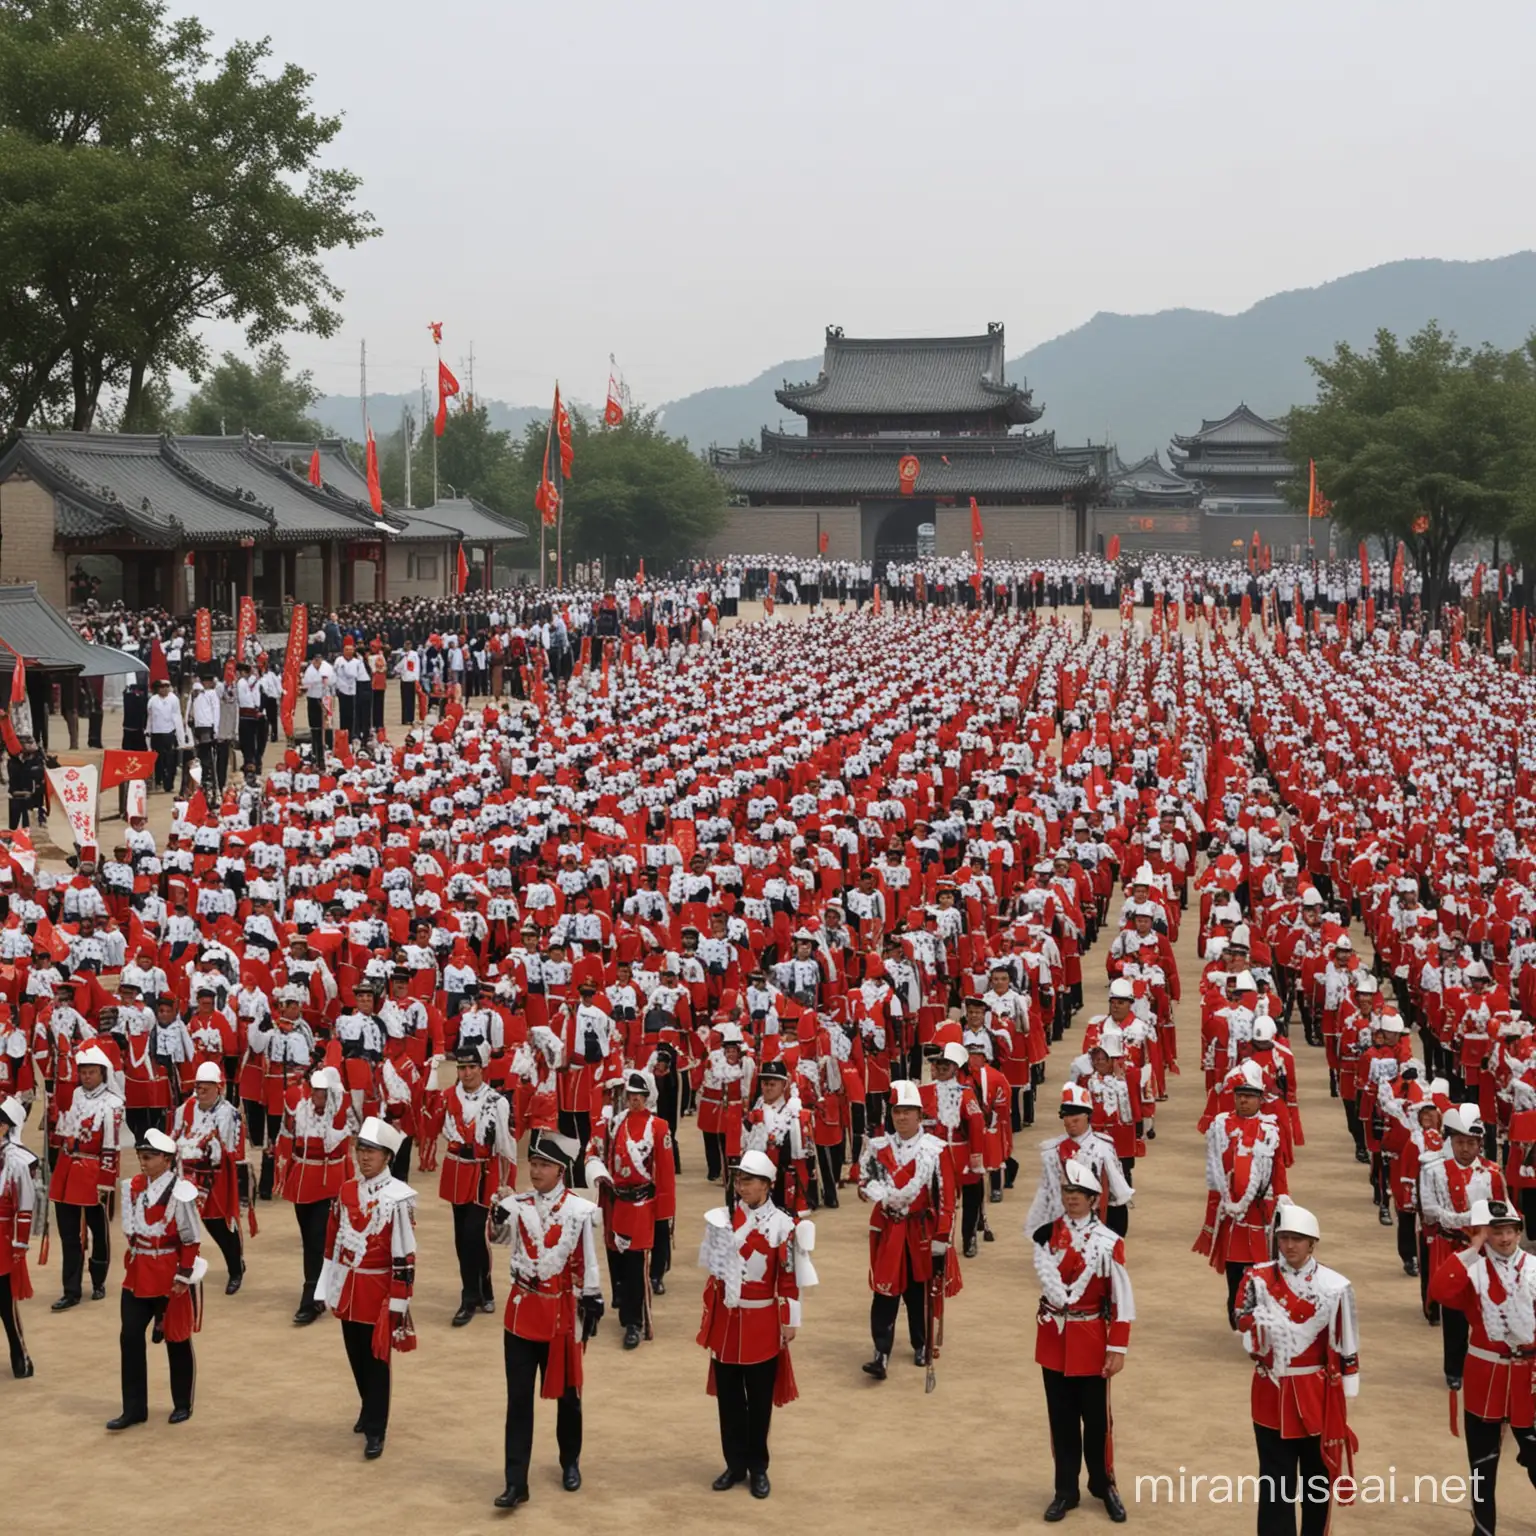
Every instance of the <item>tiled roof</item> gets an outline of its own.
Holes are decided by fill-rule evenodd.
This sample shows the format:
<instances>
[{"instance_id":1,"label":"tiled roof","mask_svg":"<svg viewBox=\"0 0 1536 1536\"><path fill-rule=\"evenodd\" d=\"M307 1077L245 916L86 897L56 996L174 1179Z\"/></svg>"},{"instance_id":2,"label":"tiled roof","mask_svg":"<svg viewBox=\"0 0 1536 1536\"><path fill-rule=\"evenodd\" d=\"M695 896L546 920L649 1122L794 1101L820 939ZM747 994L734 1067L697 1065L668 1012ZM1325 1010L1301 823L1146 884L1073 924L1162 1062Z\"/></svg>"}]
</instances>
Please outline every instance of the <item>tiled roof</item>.
<instances>
[{"instance_id":1,"label":"tiled roof","mask_svg":"<svg viewBox=\"0 0 1536 1536\"><path fill-rule=\"evenodd\" d=\"M862 339L845 337L839 328L828 330L822 372L816 381L782 387L775 395L785 407L804 415L897 415L1001 413L1007 421L1022 424L1038 419L1042 409L1033 405L1029 392L1005 381L1003 327L995 324L984 335L942 338Z\"/></svg>"},{"instance_id":2,"label":"tiled roof","mask_svg":"<svg viewBox=\"0 0 1536 1536\"><path fill-rule=\"evenodd\" d=\"M1195 458L1191 457L1178 463L1179 474L1188 478L1197 479L1206 477L1259 476L1269 478L1286 478L1296 472L1296 466L1288 461L1251 459L1242 457Z\"/></svg>"},{"instance_id":3,"label":"tiled roof","mask_svg":"<svg viewBox=\"0 0 1536 1536\"><path fill-rule=\"evenodd\" d=\"M274 441L258 438L252 440L255 450L270 454L307 481L308 468L313 452L318 449L321 456L321 472L326 487L371 509L365 472L351 459L346 443L341 439L327 439L306 443Z\"/></svg>"},{"instance_id":4,"label":"tiled roof","mask_svg":"<svg viewBox=\"0 0 1536 1536\"><path fill-rule=\"evenodd\" d=\"M1225 447L1255 447L1272 449L1285 443L1287 436L1285 428L1258 415L1241 402L1238 407L1225 417L1215 420L1205 419L1199 432L1186 436L1177 435L1172 439L1173 445L1187 450L1207 445L1219 445Z\"/></svg>"},{"instance_id":5,"label":"tiled roof","mask_svg":"<svg viewBox=\"0 0 1536 1536\"><path fill-rule=\"evenodd\" d=\"M792 437L764 432L762 453L741 455L717 454L714 465L728 486L739 494L825 494L871 496L900 494L899 460L910 451L921 464L915 492L918 496L956 496L1061 493L1092 485L1094 474L1083 466L1040 457L1023 449L1025 438L887 440Z\"/></svg>"},{"instance_id":6,"label":"tiled roof","mask_svg":"<svg viewBox=\"0 0 1536 1536\"><path fill-rule=\"evenodd\" d=\"M523 540L529 537L529 526L522 521L496 513L471 498L453 498L424 509L391 513L392 518L405 521L398 538L418 542L454 540L476 543Z\"/></svg>"},{"instance_id":7,"label":"tiled roof","mask_svg":"<svg viewBox=\"0 0 1536 1536\"><path fill-rule=\"evenodd\" d=\"M39 596L35 583L0 587L0 637L9 649L0 651L0 671L7 680L11 674L11 652L19 654L26 663L55 668L78 668L85 677L112 676L133 670L148 671L142 662L110 647L93 646L82 639L59 612Z\"/></svg>"}]
</instances>

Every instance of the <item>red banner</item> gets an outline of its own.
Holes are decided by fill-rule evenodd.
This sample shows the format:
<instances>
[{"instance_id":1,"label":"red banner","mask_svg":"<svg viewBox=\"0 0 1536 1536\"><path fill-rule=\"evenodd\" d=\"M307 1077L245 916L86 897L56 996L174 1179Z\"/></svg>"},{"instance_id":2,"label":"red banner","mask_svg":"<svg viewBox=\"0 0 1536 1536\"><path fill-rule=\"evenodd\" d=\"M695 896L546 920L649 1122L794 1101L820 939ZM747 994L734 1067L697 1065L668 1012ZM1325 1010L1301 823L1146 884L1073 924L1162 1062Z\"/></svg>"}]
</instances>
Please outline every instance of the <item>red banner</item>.
<instances>
[{"instance_id":1,"label":"red banner","mask_svg":"<svg viewBox=\"0 0 1536 1536\"><path fill-rule=\"evenodd\" d=\"M210 663L213 658L212 623L210 610L201 607L195 614L195 658L199 664Z\"/></svg>"},{"instance_id":2,"label":"red banner","mask_svg":"<svg viewBox=\"0 0 1536 1536\"><path fill-rule=\"evenodd\" d=\"M1106 548L1106 559L1112 563L1118 560L1120 553L1121 540L1119 535L1115 534L1109 538Z\"/></svg>"},{"instance_id":3,"label":"red banner","mask_svg":"<svg viewBox=\"0 0 1536 1536\"><path fill-rule=\"evenodd\" d=\"M239 599L234 658L238 662L248 659L246 654L248 642L253 639L257 632L257 616L253 597L243 596Z\"/></svg>"},{"instance_id":4,"label":"red banner","mask_svg":"<svg viewBox=\"0 0 1536 1536\"><path fill-rule=\"evenodd\" d=\"M1362 542L1359 547L1359 557L1361 577L1362 588L1369 589L1371 581L1369 557L1366 544Z\"/></svg>"},{"instance_id":5,"label":"red banner","mask_svg":"<svg viewBox=\"0 0 1536 1536\"><path fill-rule=\"evenodd\" d=\"M823 530L818 537L818 543L819 553L825 557L829 546L829 533Z\"/></svg>"},{"instance_id":6,"label":"red banner","mask_svg":"<svg viewBox=\"0 0 1536 1536\"><path fill-rule=\"evenodd\" d=\"M1401 595L1404 591L1405 567L1405 545L1399 541L1395 553L1391 571L1392 588L1393 594Z\"/></svg>"},{"instance_id":7,"label":"red banner","mask_svg":"<svg viewBox=\"0 0 1536 1536\"><path fill-rule=\"evenodd\" d=\"M920 462L916 456L909 454L903 456L898 463L898 471L901 495L912 495L920 470Z\"/></svg>"},{"instance_id":8,"label":"red banner","mask_svg":"<svg viewBox=\"0 0 1536 1536\"><path fill-rule=\"evenodd\" d=\"M303 604L296 604L293 611L283 673L283 690L280 709L281 724L284 732L290 739L293 735L294 719L308 644L308 624L307 607Z\"/></svg>"}]
</instances>

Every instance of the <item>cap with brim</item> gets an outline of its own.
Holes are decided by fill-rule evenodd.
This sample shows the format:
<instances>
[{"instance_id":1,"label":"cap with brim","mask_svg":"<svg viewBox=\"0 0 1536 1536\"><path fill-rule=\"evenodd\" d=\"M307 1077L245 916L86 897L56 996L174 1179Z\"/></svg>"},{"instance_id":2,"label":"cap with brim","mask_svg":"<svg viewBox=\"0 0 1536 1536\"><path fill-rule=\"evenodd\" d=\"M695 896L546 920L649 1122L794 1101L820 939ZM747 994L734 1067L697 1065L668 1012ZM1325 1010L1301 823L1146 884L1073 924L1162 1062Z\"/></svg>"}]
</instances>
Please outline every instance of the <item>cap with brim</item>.
<instances>
[{"instance_id":1,"label":"cap with brim","mask_svg":"<svg viewBox=\"0 0 1536 1536\"><path fill-rule=\"evenodd\" d=\"M758 1075L760 1081L765 1082L770 1080L787 1081L789 1076L788 1065L781 1059L776 1059L764 1063Z\"/></svg>"},{"instance_id":2,"label":"cap with brim","mask_svg":"<svg viewBox=\"0 0 1536 1536\"><path fill-rule=\"evenodd\" d=\"M154 1128L146 1130L137 1143L137 1151L142 1152L154 1152L173 1157L176 1152L176 1142L164 1132Z\"/></svg>"},{"instance_id":3,"label":"cap with brim","mask_svg":"<svg viewBox=\"0 0 1536 1536\"><path fill-rule=\"evenodd\" d=\"M485 1067L490 1052L483 1042L478 1043L463 1043L454 1050L454 1060L459 1065L469 1065Z\"/></svg>"},{"instance_id":4,"label":"cap with brim","mask_svg":"<svg viewBox=\"0 0 1536 1536\"><path fill-rule=\"evenodd\" d=\"M384 1151L392 1156L399 1150L403 1140L402 1133L377 1117L367 1117L358 1132L357 1144L359 1148Z\"/></svg>"},{"instance_id":5,"label":"cap with brim","mask_svg":"<svg viewBox=\"0 0 1536 1536\"><path fill-rule=\"evenodd\" d=\"M1287 1204L1281 1208L1276 1224L1277 1232L1303 1236L1317 1240L1321 1238L1320 1224L1317 1217L1309 1210L1293 1204Z\"/></svg>"},{"instance_id":6,"label":"cap with brim","mask_svg":"<svg viewBox=\"0 0 1536 1536\"><path fill-rule=\"evenodd\" d=\"M892 1085L892 1095L890 1107L894 1109L909 1108L922 1109L921 1093L918 1084L909 1080L901 1080Z\"/></svg>"},{"instance_id":7,"label":"cap with brim","mask_svg":"<svg viewBox=\"0 0 1536 1536\"><path fill-rule=\"evenodd\" d=\"M1473 1223L1492 1226L1523 1226L1523 1217L1518 1211L1502 1200L1492 1200L1482 1203L1486 1205L1487 1217L1483 1223Z\"/></svg>"},{"instance_id":8,"label":"cap with brim","mask_svg":"<svg viewBox=\"0 0 1536 1536\"><path fill-rule=\"evenodd\" d=\"M966 1067L969 1062L969 1054L963 1044L951 1041L945 1045L942 1052L941 1059L959 1067Z\"/></svg>"},{"instance_id":9,"label":"cap with brim","mask_svg":"<svg viewBox=\"0 0 1536 1536\"><path fill-rule=\"evenodd\" d=\"M6 1096L0 1103L0 1119L7 1121L13 1126L19 1129L25 1122L27 1115L27 1107L16 1096Z\"/></svg>"},{"instance_id":10,"label":"cap with brim","mask_svg":"<svg viewBox=\"0 0 1536 1536\"><path fill-rule=\"evenodd\" d=\"M222 1084L224 1080L222 1068L215 1062L209 1061L200 1064L196 1070L194 1079L195 1083L201 1084L206 1083L216 1085Z\"/></svg>"},{"instance_id":11,"label":"cap with brim","mask_svg":"<svg viewBox=\"0 0 1536 1536\"><path fill-rule=\"evenodd\" d=\"M777 1166L763 1151L749 1150L742 1154L736 1165L736 1173L773 1181L777 1174Z\"/></svg>"},{"instance_id":12,"label":"cap with brim","mask_svg":"<svg viewBox=\"0 0 1536 1536\"><path fill-rule=\"evenodd\" d=\"M581 1151L581 1144L575 1139L555 1132L536 1132L526 1153L530 1160L539 1160L556 1164L570 1174Z\"/></svg>"},{"instance_id":13,"label":"cap with brim","mask_svg":"<svg viewBox=\"0 0 1536 1536\"><path fill-rule=\"evenodd\" d=\"M1076 1159L1068 1158L1063 1174L1063 1189L1090 1195L1099 1195L1103 1187L1093 1169L1087 1164Z\"/></svg>"}]
</instances>

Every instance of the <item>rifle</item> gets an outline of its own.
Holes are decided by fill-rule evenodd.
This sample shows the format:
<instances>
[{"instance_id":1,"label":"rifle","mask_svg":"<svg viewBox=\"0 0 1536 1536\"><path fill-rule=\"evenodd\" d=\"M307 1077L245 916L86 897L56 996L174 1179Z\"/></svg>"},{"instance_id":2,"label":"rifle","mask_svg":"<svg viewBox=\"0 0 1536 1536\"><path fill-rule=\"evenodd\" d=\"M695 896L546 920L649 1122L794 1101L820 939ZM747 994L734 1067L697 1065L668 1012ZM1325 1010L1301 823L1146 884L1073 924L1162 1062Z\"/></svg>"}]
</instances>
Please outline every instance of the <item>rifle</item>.
<instances>
[{"instance_id":1,"label":"rifle","mask_svg":"<svg viewBox=\"0 0 1536 1536\"><path fill-rule=\"evenodd\" d=\"M936 1389L937 1383L935 1362L943 1337L942 1325L944 1290L944 1264L947 1260L947 1254L942 1259L936 1260L926 1289L925 1324L925 1359L926 1363L925 1394L930 1394Z\"/></svg>"},{"instance_id":2,"label":"rifle","mask_svg":"<svg viewBox=\"0 0 1536 1536\"><path fill-rule=\"evenodd\" d=\"M47 1265L51 1246L51 1208L53 1203L50 1197L51 1173L51 1142L49 1077L45 1075L43 1081L42 1147L41 1160L42 1213L38 1262L40 1267Z\"/></svg>"}]
</instances>

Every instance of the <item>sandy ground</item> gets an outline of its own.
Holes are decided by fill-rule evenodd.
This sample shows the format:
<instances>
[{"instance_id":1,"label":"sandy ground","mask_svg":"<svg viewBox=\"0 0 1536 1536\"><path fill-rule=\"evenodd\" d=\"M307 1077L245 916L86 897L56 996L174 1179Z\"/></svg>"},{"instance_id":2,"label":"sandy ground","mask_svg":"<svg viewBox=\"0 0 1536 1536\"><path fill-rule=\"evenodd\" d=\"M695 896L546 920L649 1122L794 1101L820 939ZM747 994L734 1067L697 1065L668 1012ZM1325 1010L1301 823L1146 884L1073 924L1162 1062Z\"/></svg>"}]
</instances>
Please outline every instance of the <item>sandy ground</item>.
<instances>
[{"instance_id":1,"label":"sandy ground","mask_svg":"<svg viewBox=\"0 0 1536 1536\"><path fill-rule=\"evenodd\" d=\"M300 1278L296 1223L282 1203L262 1205L243 1292L226 1299L222 1264L213 1245L194 1419L172 1430L163 1353L150 1349L151 1422L117 1437L100 1428L118 1409L116 1266L107 1301L52 1316L59 1260L33 1272L37 1295L22 1311L38 1374L27 1383L0 1374L11 1526L43 1534L107 1528L130 1536L162 1529L179 1506L230 1536L269 1531L296 1519L321 1532L359 1523L427 1534L480 1531L501 1520L544 1532L569 1521L598 1536L649 1526L685 1536L733 1527L764 1532L788 1519L858 1534L901 1524L960 1533L1011 1532L1037 1522L1053 1488L1044 1405L1033 1349L1036 1288L1022 1225L1048 1123L1022 1138L1020 1185L987 1213L998 1238L965 1266L965 1291L951 1303L937 1391L925 1397L922 1374L899 1349L889 1382L877 1386L858 1371L869 1350L864 1209L853 1198L818 1219L820 1288L806 1295L805 1326L794 1349L801 1399L774 1416L771 1501L708 1488L721 1463L714 1405L704 1392L706 1356L695 1344L702 1279L693 1265L702 1213L719 1199L703 1178L702 1145L691 1121L683 1125L676 1266L655 1308L656 1340L627 1355L611 1313L586 1354L584 1488L573 1497L560 1490L551 1412L539 1419L529 1504L509 1518L490 1508L500 1487L504 1394L499 1317L450 1328L458 1290L449 1217L431 1176L419 1176L418 1351L395 1362L392 1426L383 1460L367 1465L351 1429L357 1403L335 1323L293 1328ZM1180 1475L1235 1478L1256 1470L1248 1406L1250 1370L1225 1324L1223 1280L1189 1249L1203 1217L1202 1080L1194 1071L1172 1079L1149 1156L1139 1166L1128 1250L1138 1309L1127 1368L1114 1385L1116 1465L1133 1528L1157 1533L1251 1531L1254 1511L1200 1494L1175 1503ZM1322 1259L1351 1276L1359 1299L1363 1340L1357 1474L1396 1478L1392 1529L1415 1536L1469 1529L1466 1509L1411 1502L1414 1475L1442 1480L1465 1472L1462 1444L1449 1438L1437 1334L1419 1314L1417 1284L1401 1274L1390 1229L1380 1227L1320 1056L1296 1042L1307 1141L1292 1172L1293 1195L1322 1218ZM1504 1462L1505 1530L1536 1529L1536 1501L1509 1453ZM1335 1531L1383 1529L1380 1500L1339 1514ZM1086 1501L1062 1529L1109 1529L1100 1505ZM1198 972L1191 921L1177 946L1186 989ZM1102 945L1089 964L1089 1013L1103 1006ZM1053 1052L1052 1089L1081 1033L1081 1022ZM1183 1049L1192 1059L1196 1034L1188 1008L1180 1020ZM1168 1476L1157 1503L1145 1477ZM54 1456L79 1457L77 1477Z\"/></svg>"}]
</instances>

